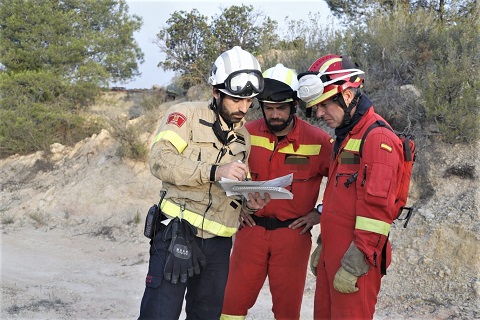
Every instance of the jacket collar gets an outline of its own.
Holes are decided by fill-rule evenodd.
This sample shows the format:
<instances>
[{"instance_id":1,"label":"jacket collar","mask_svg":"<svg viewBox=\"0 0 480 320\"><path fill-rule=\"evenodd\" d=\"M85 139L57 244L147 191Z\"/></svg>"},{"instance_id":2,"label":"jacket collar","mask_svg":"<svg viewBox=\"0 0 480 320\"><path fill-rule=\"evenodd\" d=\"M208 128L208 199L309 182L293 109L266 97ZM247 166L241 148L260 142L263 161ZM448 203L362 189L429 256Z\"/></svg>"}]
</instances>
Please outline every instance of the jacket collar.
<instances>
[{"instance_id":1,"label":"jacket collar","mask_svg":"<svg viewBox=\"0 0 480 320\"><path fill-rule=\"evenodd\" d=\"M351 135L354 135L360 132L360 130L364 127L366 123L374 113L374 109L373 106L369 108L368 108L367 112L361 117L358 123L354 126L350 132Z\"/></svg>"}]
</instances>

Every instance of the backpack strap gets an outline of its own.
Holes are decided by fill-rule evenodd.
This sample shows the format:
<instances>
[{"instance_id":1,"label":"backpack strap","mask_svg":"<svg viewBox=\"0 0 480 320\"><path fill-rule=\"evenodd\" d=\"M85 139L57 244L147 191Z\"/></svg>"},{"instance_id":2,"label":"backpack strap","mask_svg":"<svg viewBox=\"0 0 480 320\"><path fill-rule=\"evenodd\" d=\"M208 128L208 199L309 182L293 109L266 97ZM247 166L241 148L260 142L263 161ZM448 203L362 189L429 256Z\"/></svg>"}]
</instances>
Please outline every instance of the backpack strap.
<instances>
[{"instance_id":1,"label":"backpack strap","mask_svg":"<svg viewBox=\"0 0 480 320\"><path fill-rule=\"evenodd\" d=\"M367 136L370 131L377 127L385 127L393 131L390 126L389 126L382 120L377 120L369 126L363 136L360 143L359 152L360 157L362 157L362 153L363 147L364 142Z\"/></svg>"},{"instance_id":2,"label":"backpack strap","mask_svg":"<svg viewBox=\"0 0 480 320\"><path fill-rule=\"evenodd\" d=\"M387 128L392 131L393 131L391 127L387 125L384 121L380 120L377 120L369 126L363 136L360 143L359 152L360 157L362 157L363 144L367 136L370 131L377 127L383 127ZM389 235L388 233L387 238L387 239L382 249L381 256L382 254L382 259L380 269L382 275L386 275L387 274L386 270L387 270L386 262L387 258L387 246Z\"/></svg>"},{"instance_id":3,"label":"backpack strap","mask_svg":"<svg viewBox=\"0 0 480 320\"><path fill-rule=\"evenodd\" d=\"M382 275L386 275L387 273L387 246L389 239L390 232L387 236L387 239L382 249L382 254L381 252L382 257L381 266L380 270Z\"/></svg>"}]
</instances>

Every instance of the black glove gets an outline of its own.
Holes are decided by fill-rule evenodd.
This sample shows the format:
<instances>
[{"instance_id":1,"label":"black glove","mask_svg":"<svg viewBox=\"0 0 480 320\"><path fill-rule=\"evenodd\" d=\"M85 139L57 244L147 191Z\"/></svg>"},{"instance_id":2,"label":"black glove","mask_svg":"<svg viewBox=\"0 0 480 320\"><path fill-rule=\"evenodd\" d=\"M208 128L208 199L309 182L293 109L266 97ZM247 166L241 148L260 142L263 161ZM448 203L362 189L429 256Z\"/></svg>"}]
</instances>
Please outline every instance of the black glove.
<instances>
[{"instance_id":1,"label":"black glove","mask_svg":"<svg viewBox=\"0 0 480 320\"><path fill-rule=\"evenodd\" d=\"M182 220L182 224L185 229L187 244L191 250L192 254L191 265L189 265L188 273L190 278L194 274L200 274L201 268L206 267L206 258L201 250L198 246L195 240L197 232L197 229L186 220Z\"/></svg>"},{"instance_id":2,"label":"black glove","mask_svg":"<svg viewBox=\"0 0 480 320\"><path fill-rule=\"evenodd\" d=\"M166 259L164 270L164 275L165 279L175 284L180 277L180 282L185 283L187 278L200 273L201 267L205 267L206 263L206 259L203 253L198 246L195 240L195 236L197 232L196 228L190 224L187 220L175 217L168 225L164 232L164 241L171 240L168 250L169 253Z\"/></svg>"},{"instance_id":3,"label":"black glove","mask_svg":"<svg viewBox=\"0 0 480 320\"><path fill-rule=\"evenodd\" d=\"M185 233L185 229L182 223L178 217L176 217L169 223L164 231L164 241L171 239L168 251L169 253L166 259L164 270L164 277L167 281L171 281L175 285L180 277L180 282L184 283L187 281L189 264L192 264L192 252L186 241Z\"/></svg>"}]
</instances>

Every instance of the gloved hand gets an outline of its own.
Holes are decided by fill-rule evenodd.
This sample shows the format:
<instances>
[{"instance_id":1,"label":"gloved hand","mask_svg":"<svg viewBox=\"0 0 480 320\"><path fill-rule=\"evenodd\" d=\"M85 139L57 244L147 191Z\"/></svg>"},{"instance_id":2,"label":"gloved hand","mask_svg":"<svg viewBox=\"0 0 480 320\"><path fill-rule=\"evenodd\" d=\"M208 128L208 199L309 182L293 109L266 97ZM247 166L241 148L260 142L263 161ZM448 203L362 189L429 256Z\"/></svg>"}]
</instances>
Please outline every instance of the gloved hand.
<instances>
[{"instance_id":1,"label":"gloved hand","mask_svg":"<svg viewBox=\"0 0 480 320\"><path fill-rule=\"evenodd\" d=\"M342 259L342 265L337 272L334 278L333 286L336 290L342 293L352 293L358 291L358 287L356 286L358 278L363 275L367 273L369 269L369 265L366 261L364 253L357 248L353 242L352 242L349 248Z\"/></svg>"},{"instance_id":2,"label":"gloved hand","mask_svg":"<svg viewBox=\"0 0 480 320\"><path fill-rule=\"evenodd\" d=\"M342 265L335 275L333 285L334 283L334 288L338 291L342 293L352 293L358 291L358 287L356 285L358 277L352 274L345 270Z\"/></svg>"},{"instance_id":3,"label":"gloved hand","mask_svg":"<svg viewBox=\"0 0 480 320\"><path fill-rule=\"evenodd\" d=\"M197 244L195 240L197 232L197 229L186 220L182 220L182 224L185 230L187 245L190 249L192 253L191 262L188 266L188 276L190 277L196 274L200 274L201 268L206 267L206 259L203 253Z\"/></svg>"},{"instance_id":4,"label":"gloved hand","mask_svg":"<svg viewBox=\"0 0 480 320\"><path fill-rule=\"evenodd\" d=\"M321 254L322 246L321 235L319 235L317 239L317 246L313 252L312 253L310 259L310 268L312 273L316 276L317 274L317 268L319 260Z\"/></svg>"},{"instance_id":5,"label":"gloved hand","mask_svg":"<svg viewBox=\"0 0 480 320\"><path fill-rule=\"evenodd\" d=\"M169 253L166 259L164 270L164 278L169 281L176 285L180 277L180 282L185 283L188 277L188 268L192 263L192 250L188 247L185 235L185 229L177 216L169 223L164 231L164 241L171 239L168 251Z\"/></svg>"}]
</instances>

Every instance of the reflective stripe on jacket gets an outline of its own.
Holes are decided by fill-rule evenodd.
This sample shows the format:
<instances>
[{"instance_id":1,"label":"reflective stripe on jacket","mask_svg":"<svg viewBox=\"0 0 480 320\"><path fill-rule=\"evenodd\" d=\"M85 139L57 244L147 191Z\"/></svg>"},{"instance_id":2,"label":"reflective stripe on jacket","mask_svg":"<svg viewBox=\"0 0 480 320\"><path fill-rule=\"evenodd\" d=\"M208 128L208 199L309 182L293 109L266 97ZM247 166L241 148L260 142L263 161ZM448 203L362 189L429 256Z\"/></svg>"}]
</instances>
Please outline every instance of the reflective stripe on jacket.
<instances>
[{"instance_id":1,"label":"reflective stripe on jacket","mask_svg":"<svg viewBox=\"0 0 480 320\"><path fill-rule=\"evenodd\" d=\"M216 118L215 112L209 108L207 102L185 102L171 107L167 112L154 139L149 159L151 173L162 181L162 190L166 190L165 204L162 203L164 214L170 217L180 216L183 208L183 217L199 229L197 236L205 238L216 236L232 236L237 230L239 213L241 208L241 199L237 197L227 197L224 190L217 184L213 182L214 178L212 168L212 164L223 164L239 160L247 163L250 147L250 136L243 126L244 121L234 125L235 138L225 145L217 138L212 129L213 124Z\"/></svg>"},{"instance_id":2,"label":"reflective stripe on jacket","mask_svg":"<svg viewBox=\"0 0 480 320\"><path fill-rule=\"evenodd\" d=\"M249 161L250 174L253 180L267 180L293 173L293 184L288 188L294 195L293 200L283 200L277 199L273 200L264 208L254 214L258 216L275 217L283 221L289 219L297 218L305 215L313 209L317 200L322 177L328 175L328 169L332 148L332 139L328 134L319 128L312 125L294 115L294 128L279 142L277 138L268 128L264 118L249 122L245 125L251 135L252 149Z\"/></svg>"}]
</instances>

